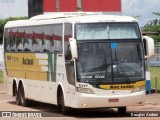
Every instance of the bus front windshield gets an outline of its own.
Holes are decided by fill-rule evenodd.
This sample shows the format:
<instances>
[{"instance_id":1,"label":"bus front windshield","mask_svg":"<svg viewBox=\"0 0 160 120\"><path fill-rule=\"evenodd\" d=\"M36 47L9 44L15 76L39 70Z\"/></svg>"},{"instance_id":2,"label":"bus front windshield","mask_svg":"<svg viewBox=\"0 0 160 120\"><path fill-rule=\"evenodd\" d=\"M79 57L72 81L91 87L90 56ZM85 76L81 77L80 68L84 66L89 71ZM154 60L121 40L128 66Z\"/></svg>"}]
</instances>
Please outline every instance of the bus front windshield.
<instances>
[{"instance_id":1,"label":"bus front windshield","mask_svg":"<svg viewBox=\"0 0 160 120\"><path fill-rule=\"evenodd\" d=\"M78 54L78 58L76 62L77 68L77 81L80 82L88 83L93 85L96 84L105 84L110 83L108 84L117 83L131 83L146 79L145 78L144 73L144 61L142 43L139 37L141 35L137 33L139 32L137 28L132 30L131 32L136 34L126 35L125 34L117 35L119 33L117 32L114 34L120 37L114 38L103 38L105 39L99 38L95 38L95 34L88 34L85 38L85 34L83 37L82 33L87 34L85 32L83 33L83 29L81 27L81 35L78 38L78 35L77 36ZM79 29L76 29L76 35L80 33ZM107 32L102 30L100 32L105 34ZM92 32L96 30L95 26ZM109 32L108 30L107 34L109 37ZM86 37L90 37L91 38L87 39ZM99 30L99 26L97 26L98 28ZM85 31L87 31L86 27ZM88 32L91 30L90 28ZM99 35L99 37L103 37L101 36ZM119 38L122 37L123 35L123 38ZM122 29L124 29L123 26Z\"/></svg>"}]
</instances>

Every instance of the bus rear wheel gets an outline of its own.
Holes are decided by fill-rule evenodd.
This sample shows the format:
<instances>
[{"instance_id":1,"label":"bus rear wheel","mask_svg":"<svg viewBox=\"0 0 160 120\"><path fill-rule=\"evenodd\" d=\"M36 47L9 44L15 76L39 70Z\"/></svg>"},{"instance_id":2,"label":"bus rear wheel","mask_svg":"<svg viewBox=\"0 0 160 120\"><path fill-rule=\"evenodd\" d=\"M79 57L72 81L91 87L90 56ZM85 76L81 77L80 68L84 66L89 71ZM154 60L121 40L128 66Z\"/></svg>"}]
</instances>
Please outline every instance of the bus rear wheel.
<instances>
[{"instance_id":1,"label":"bus rear wheel","mask_svg":"<svg viewBox=\"0 0 160 120\"><path fill-rule=\"evenodd\" d=\"M19 91L16 86L15 89L15 97L16 103L17 105L21 105L21 103Z\"/></svg>"},{"instance_id":2,"label":"bus rear wheel","mask_svg":"<svg viewBox=\"0 0 160 120\"><path fill-rule=\"evenodd\" d=\"M20 102L23 107L24 105L24 107L29 105L29 101L25 98L25 94L23 85L21 85L19 89L20 89L19 92L20 96L19 94L20 98Z\"/></svg>"}]
</instances>

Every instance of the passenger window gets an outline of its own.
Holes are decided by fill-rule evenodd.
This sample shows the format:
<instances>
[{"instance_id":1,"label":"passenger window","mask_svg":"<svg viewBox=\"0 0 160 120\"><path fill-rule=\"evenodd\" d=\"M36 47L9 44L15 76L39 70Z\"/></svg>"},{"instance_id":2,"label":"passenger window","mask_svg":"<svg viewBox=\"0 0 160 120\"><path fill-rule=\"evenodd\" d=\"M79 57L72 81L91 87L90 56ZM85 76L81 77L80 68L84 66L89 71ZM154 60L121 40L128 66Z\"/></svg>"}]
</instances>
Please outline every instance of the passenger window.
<instances>
[{"instance_id":1,"label":"passenger window","mask_svg":"<svg viewBox=\"0 0 160 120\"><path fill-rule=\"evenodd\" d=\"M67 61L71 60L72 56L71 57L71 52L69 43L64 45L66 46L65 56L65 60Z\"/></svg>"},{"instance_id":2,"label":"passenger window","mask_svg":"<svg viewBox=\"0 0 160 120\"><path fill-rule=\"evenodd\" d=\"M30 50L31 43L32 41L26 38L24 38L23 43L24 47L23 51L30 51L31 49Z\"/></svg>"},{"instance_id":3,"label":"passenger window","mask_svg":"<svg viewBox=\"0 0 160 120\"><path fill-rule=\"evenodd\" d=\"M17 38L16 44L17 48L17 51L22 51L23 49L22 38Z\"/></svg>"},{"instance_id":4,"label":"passenger window","mask_svg":"<svg viewBox=\"0 0 160 120\"><path fill-rule=\"evenodd\" d=\"M16 51L16 41L17 29L13 28L11 32L10 42L11 46L11 51Z\"/></svg>"},{"instance_id":5,"label":"passenger window","mask_svg":"<svg viewBox=\"0 0 160 120\"><path fill-rule=\"evenodd\" d=\"M33 40L32 51L35 52L41 52L41 48L42 40L38 40L34 38Z\"/></svg>"},{"instance_id":6,"label":"passenger window","mask_svg":"<svg viewBox=\"0 0 160 120\"><path fill-rule=\"evenodd\" d=\"M11 42L11 51L15 51L16 49L16 38L17 37L13 36L10 38Z\"/></svg>"},{"instance_id":7,"label":"passenger window","mask_svg":"<svg viewBox=\"0 0 160 120\"><path fill-rule=\"evenodd\" d=\"M33 39L32 51L35 52L42 52L41 47L42 49L42 45L43 33L43 27L41 26L37 26L33 28L33 37L32 41Z\"/></svg>"},{"instance_id":8,"label":"passenger window","mask_svg":"<svg viewBox=\"0 0 160 120\"><path fill-rule=\"evenodd\" d=\"M5 39L4 37L5 41L5 49L6 51L10 51L10 29L6 29L5 32Z\"/></svg>"},{"instance_id":9,"label":"passenger window","mask_svg":"<svg viewBox=\"0 0 160 120\"><path fill-rule=\"evenodd\" d=\"M50 42L51 48L51 52L54 52L55 50L54 40L51 40Z\"/></svg>"},{"instance_id":10,"label":"passenger window","mask_svg":"<svg viewBox=\"0 0 160 120\"><path fill-rule=\"evenodd\" d=\"M50 40L43 39L42 42L42 52L50 52L51 47Z\"/></svg>"},{"instance_id":11,"label":"passenger window","mask_svg":"<svg viewBox=\"0 0 160 120\"><path fill-rule=\"evenodd\" d=\"M53 31L52 30L53 26L51 25L49 26L44 26L43 29L43 34L42 47L42 52L51 52L51 42L50 42L52 38L52 35Z\"/></svg>"},{"instance_id":12,"label":"passenger window","mask_svg":"<svg viewBox=\"0 0 160 120\"><path fill-rule=\"evenodd\" d=\"M21 28L19 29L18 29L16 37L17 39L16 38L16 43L17 51L23 51L23 42L24 32L22 28Z\"/></svg>"},{"instance_id":13,"label":"passenger window","mask_svg":"<svg viewBox=\"0 0 160 120\"><path fill-rule=\"evenodd\" d=\"M57 25L53 25L53 33L52 37L54 41L54 49L55 51L54 52L62 53L62 29L63 31L62 26L61 24L55 24Z\"/></svg>"},{"instance_id":14,"label":"passenger window","mask_svg":"<svg viewBox=\"0 0 160 120\"><path fill-rule=\"evenodd\" d=\"M25 33L24 37L23 46L23 51L32 51L32 40L33 34L32 36L33 32L33 27L27 27L23 30L25 30L24 35Z\"/></svg>"},{"instance_id":15,"label":"passenger window","mask_svg":"<svg viewBox=\"0 0 160 120\"><path fill-rule=\"evenodd\" d=\"M69 44L69 38L73 37L72 36L72 24L68 23L65 24L64 37L64 42L65 40L64 44L65 56L65 60L67 61L71 60L71 56L72 58L71 53L71 52Z\"/></svg>"}]
</instances>

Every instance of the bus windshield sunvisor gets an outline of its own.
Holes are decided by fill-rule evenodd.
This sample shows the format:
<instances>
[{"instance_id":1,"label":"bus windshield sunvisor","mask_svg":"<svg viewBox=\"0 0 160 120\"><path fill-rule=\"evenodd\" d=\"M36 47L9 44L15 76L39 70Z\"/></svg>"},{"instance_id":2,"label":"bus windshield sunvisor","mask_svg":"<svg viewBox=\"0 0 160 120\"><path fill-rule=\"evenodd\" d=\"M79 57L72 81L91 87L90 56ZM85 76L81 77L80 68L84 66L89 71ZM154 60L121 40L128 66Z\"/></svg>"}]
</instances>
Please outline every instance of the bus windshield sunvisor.
<instances>
[{"instance_id":1,"label":"bus windshield sunvisor","mask_svg":"<svg viewBox=\"0 0 160 120\"><path fill-rule=\"evenodd\" d=\"M96 24L92 23L88 23L86 24L77 24L76 27L76 39L79 40L95 40L102 39L100 40L109 39L135 39L140 38L140 33L139 28L137 23L102 23Z\"/></svg>"}]
</instances>

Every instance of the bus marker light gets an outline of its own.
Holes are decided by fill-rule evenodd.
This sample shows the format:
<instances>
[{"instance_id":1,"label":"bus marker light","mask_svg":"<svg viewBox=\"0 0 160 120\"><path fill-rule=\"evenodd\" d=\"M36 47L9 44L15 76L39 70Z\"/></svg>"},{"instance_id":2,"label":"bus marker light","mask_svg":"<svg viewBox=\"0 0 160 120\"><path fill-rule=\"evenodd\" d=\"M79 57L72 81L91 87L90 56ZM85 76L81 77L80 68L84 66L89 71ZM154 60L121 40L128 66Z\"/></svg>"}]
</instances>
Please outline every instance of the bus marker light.
<instances>
[{"instance_id":1,"label":"bus marker light","mask_svg":"<svg viewBox=\"0 0 160 120\"><path fill-rule=\"evenodd\" d=\"M84 105L84 107L88 105L86 104L82 104L83 107Z\"/></svg>"},{"instance_id":2,"label":"bus marker light","mask_svg":"<svg viewBox=\"0 0 160 120\"><path fill-rule=\"evenodd\" d=\"M108 99L108 102L119 102L119 99Z\"/></svg>"}]
</instances>

